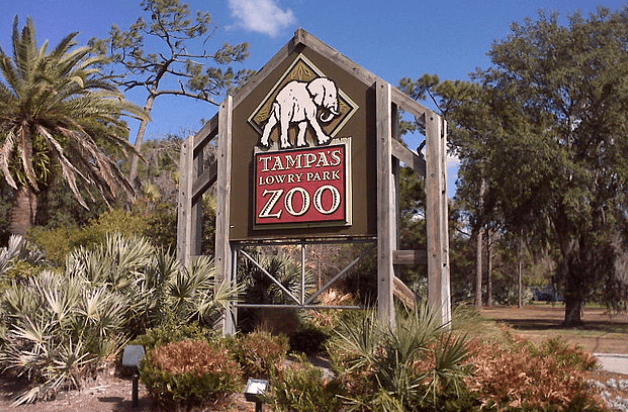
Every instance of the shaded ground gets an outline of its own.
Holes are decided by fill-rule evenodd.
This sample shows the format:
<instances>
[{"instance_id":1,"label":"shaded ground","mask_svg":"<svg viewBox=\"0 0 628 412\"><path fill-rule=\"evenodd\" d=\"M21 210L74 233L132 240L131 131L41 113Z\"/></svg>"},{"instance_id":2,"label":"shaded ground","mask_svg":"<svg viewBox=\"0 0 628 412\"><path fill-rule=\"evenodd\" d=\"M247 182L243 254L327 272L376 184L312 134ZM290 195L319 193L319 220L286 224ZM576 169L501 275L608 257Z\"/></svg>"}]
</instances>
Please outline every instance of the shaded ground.
<instances>
[{"instance_id":1,"label":"shaded ground","mask_svg":"<svg viewBox=\"0 0 628 412\"><path fill-rule=\"evenodd\" d=\"M56 400L27 405L23 405L16 407L11 407L16 395L25 389L25 383L5 375L0 376L0 411L31 412L140 412L157 411L156 406L149 397L145 388L140 382L139 389L138 407L133 409L132 400L132 378L121 376L113 370L104 373L94 382L87 385L87 389L80 391L73 391L61 393ZM215 410L237 412L255 412L255 407L253 403L246 402L243 395L237 394L230 401L230 405L226 408L214 409L210 408L206 411Z\"/></svg>"},{"instance_id":2,"label":"shaded ground","mask_svg":"<svg viewBox=\"0 0 628 412\"><path fill-rule=\"evenodd\" d=\"M521 334L533 340L542 340L553 337L559 336L571 343L576 343L581 346L583 350L594 353L611 353L628 354L628 313L611 315L605 308L588 308L584 310L582 318L584 323L580 328L564 328L561 324L564 318L564 306L560 304L533 304L522 308L512 307L497 307L485 308L481 310L483 316L509 324Z\"/></svg>"}]
</instances>

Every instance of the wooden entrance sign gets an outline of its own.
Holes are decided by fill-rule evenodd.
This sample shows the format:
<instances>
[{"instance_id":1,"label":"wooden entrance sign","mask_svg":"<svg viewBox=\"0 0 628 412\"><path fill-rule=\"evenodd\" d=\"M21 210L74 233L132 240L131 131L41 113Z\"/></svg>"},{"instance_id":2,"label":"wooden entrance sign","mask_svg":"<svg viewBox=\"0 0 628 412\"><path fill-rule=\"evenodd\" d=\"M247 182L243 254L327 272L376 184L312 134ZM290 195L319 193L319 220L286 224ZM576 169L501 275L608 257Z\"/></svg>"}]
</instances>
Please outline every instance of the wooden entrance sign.
<instances>
[{"instance_id":1,"label":"wooden entrance sign","mask_svg":"<svg viewBox=\"0 0 628 412\"><path fill-rule=\"evenodd\" d=\"M451 321L447 221L446 162L446 125L439 116L300 28L295 35L237 95L227 97L220 107L219 112L197 135L188 139L182 146L178 228L178 257L183 264L200 253L201 225L201 195L217 182L217 213L215 259L220 279L230 281L235 279L235 249L242 243L282 241L315 242L370 241L377 243L378 269L378 308L380 320L392 324L394 320L393 295L405 296L405 300L412 300L412 294L395 276L395 266L402 264L428 263L429 303L441 309L443 324ZM428 243L426 251L398 251L397 173L401 162L426 178ZM402 109L425 122L426 157L409 150L400 141L397 131L398 113ZM215 136L219 139L216 160L207 167L203 159L204 148ZM233 332L232 317L226 316L225 333Z\"/></svg>"}]
</instances>

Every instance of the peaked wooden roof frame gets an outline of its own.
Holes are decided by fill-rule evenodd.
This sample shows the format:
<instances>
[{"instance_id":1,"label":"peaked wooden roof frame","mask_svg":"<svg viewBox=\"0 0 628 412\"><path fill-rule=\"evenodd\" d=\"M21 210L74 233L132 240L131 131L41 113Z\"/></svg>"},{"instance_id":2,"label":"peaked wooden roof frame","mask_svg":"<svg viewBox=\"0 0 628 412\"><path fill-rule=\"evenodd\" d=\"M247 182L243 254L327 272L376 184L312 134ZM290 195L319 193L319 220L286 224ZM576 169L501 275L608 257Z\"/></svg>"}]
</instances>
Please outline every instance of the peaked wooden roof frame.
<instances>
[{"instance_id":1,"label":"peaked wooden roof frame","mask_svg":"<svg viewBox=\"0 0 628 412\"><path fill-rule=\"evenodd\" d=\"M407 301L412 299L412 294L395 275L395 266L401 264L428 263L428 302L440 311L442 324L449 324L451 317L448 241L446 123L441 117L304 30L299 28L292 39L234 96L229 96L223 101L217 114L195 135L186 140L182 145L180 159L181 174L178 207L177 256L182 264L188 264L192 257L201 253L202 225L201 195L217 182L217 201L215 258L219 280L233 281L236 257L229 238L231 174L232 114L235 108L282 62L294 51L305 46L329 59L369 87L376 88L377 169L377 209L378 309L380 320L393 325L395 319L393 293ZM397 224L398 220L396 175L401 161L426 179L426 195L427 251L397 250ZM397 131L397 114L401 109L420 119L425 124L426 158L410 150L400 143ZM203 150L214 138L218 138L218 151L215 161L208 167L204 167ZM235 327L233 318L228 311L223 323L224 333L232 333Z\"/></svg>"}]
</instances>

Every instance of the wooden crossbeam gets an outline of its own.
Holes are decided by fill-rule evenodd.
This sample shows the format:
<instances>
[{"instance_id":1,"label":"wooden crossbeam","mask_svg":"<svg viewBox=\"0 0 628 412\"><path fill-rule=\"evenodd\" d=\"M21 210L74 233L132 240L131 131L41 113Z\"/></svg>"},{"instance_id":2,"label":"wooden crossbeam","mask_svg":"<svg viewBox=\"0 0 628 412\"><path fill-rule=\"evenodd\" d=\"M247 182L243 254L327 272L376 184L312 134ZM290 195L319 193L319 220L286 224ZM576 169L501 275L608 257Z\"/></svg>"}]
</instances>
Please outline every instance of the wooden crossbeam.
<instances>
[{"instance_id":1,"label":"wooden crossbeam","mask_svg":"<svg viewBox=\"0 0 628 412\"><path fill-rule=\"evenodd\" d=\"M424 177L426 176L426 163L425 159L404 146L400 142L395 139L391 139L391 145L392 155L408 166L412 168L415 172Z\"/></svg>"},{"instance_id":2,"label":"wooden crossbeam","mask_svg":"<svg viewBox=\"0 0 628 412\"><path fill-rule=\"evenodd\" d=\"M427 250L397 250L393 252L393 263L396 265L406 265L427 264Z\"/></svg>"},{"instance_id":3,"label":"wooden crossbeam","mask_svg":"<svg viewBox=\"0 0 628 412\"><path fill-rule=\"evenodd\" d=\"M218 135L218 114L215 114L209 122L206 123L203 127L194 137L194 152L196 153L212 140Z\"/></svg>"},{"instance_id":4,"label":"wooden crossbeam","mask_svg":"<svg viewBox=\"0 0 628 412\"><path fill-rule=\"evenodd\" d=\"M214 160L206 170L194 181L192 186L191 193L193 201L199 196L200 196L207 190L217 181L217 176L218 162Z\"/></svg>"}]
</instances>

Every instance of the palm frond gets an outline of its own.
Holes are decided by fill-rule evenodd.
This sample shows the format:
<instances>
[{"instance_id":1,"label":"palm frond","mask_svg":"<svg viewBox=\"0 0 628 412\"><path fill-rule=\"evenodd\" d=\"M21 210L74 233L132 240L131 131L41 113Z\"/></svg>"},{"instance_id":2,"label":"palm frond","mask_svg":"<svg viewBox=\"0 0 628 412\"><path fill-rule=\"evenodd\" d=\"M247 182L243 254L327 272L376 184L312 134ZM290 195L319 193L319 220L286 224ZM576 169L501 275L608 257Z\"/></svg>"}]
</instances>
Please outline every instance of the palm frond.
<instances>
[{"instance_id":1,"label":"palm frond","mask_svg":"<svg viewBox=\"0 0 628 412\"><path fill-rule=\"evenodd\" d=\"M60 166L61 175L68 183L75 197L83 207L88 207L79 188L93 186L106 201L122 193L133 198L132 186L120 171L117 164L99 145L106 141L130 153L134 150L127 140L128 126L121 118L126 117L148 119L142 108L125 100L112 81L100 73L100 67L106 56L93 55L91 47L76 47L76 32L66 36L48 53L47 41L38 49L34 22L28 17L26 24L20 29L18 19L14 19L12 39L13 55L9 56L1 49L0 54L0 74L4 80L0 85L0 135L3 139L0 154L0 170L9 184L16 190L21 185L28 184L36 193L47 176L41 169L41 163L35 165L33 159L51 159ZM44 152L36 157L33 142L43 138L49 143Z\"/></svg>"}]
</instances>

